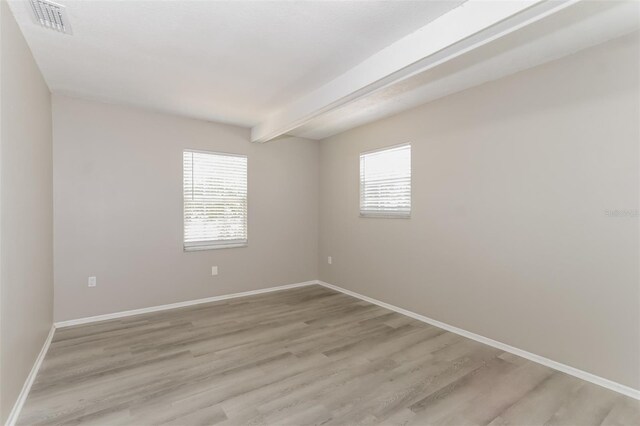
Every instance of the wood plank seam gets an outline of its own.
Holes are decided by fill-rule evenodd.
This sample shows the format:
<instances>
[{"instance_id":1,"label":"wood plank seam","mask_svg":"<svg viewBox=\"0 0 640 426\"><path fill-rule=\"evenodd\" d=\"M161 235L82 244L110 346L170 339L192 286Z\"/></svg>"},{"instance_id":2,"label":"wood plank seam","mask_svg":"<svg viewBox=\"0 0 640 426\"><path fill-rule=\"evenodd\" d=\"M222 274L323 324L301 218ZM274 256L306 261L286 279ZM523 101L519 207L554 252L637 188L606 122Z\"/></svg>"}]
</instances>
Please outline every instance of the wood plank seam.
<instances>
[{"instance_id":1,"label":"wood plank seam","mask_svg":"<svg viewBox=\"0 0 640 426\"><path fill-rule=\"evenodd\" d=\"M512 346L489 338L407 310L349 290L321 281L317 281L320 285L360 299L410 317L427 324L435 326L470 339L483 343L540 364L603 387L629 397L640 400L640 390L627 386L605 378L547 358Z\"/></svg>"}]
</instances>

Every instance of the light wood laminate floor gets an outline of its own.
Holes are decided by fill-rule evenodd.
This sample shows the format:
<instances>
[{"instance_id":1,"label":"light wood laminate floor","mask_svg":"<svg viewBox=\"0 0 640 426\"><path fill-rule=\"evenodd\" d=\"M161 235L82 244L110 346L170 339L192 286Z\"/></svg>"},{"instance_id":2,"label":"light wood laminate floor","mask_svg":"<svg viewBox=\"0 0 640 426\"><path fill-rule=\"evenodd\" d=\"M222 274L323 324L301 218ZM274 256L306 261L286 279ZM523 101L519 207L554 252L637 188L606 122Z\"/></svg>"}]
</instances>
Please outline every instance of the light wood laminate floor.
<instances>
[{"instance_id":1,"label":"light wood laminate floor","mask_svg":"<svg viewBox=\"0 0 640 426\"><path fill-rule=\"evenodd\" d=\"M194 425L320 425L366 424L413 425L640 425L640 402L532 362L320 286L311 286L57 330L17 424Z\"/></svg>"}]
</instances>

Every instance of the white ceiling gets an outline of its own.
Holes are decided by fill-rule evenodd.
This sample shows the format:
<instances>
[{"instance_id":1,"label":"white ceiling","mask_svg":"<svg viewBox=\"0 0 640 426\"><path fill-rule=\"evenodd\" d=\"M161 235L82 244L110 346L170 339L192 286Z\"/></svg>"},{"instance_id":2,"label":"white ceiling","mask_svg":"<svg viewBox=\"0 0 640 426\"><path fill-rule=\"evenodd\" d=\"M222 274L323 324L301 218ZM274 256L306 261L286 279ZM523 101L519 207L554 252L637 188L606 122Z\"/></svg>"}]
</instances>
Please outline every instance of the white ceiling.
<instances>
[{"instance_id":1,"label":"white ceiling","mask_svg":"<svg viewBox=\"0 0 640 426\"><path fill-rule=\"evenodd\" d=\"M453 93L547 62L640 29L640 3L636 0L490 0L346 1L82 0L57 0L66 7L74 35L61 34L36 25L27 0L8 0L51 90L84 98L134 105L191 117L252 127L252 141L267 141L288 133L317 140Z\"/></svg>"},{"instance_id":2,"label":"white ceiling","mask_svg":"<svg viewBox=\"0 0 640 426\"><path fill-rule=\"evenodd\" d=\"M106 101L135 105L187 116L248 126L256 125L271 112L326 83L390 44L461 4L463 0L433 1L175 1L56 0L66 7L74 35L60 34L34 24L29 3L23 0L9 0L12 9L51 91Z\"/></svg>"},{"instance_id":3,"label":"white ceiling","mask_svg":"<svg viewBox=\"0 0 640 426\"><path fill-rule=\"evenodd\" d=\"M434 100L574 53L581 50L636 31L640 30L640 1L583 1L533 23L503 37L425 71L372 92L361 98L329 111L305 122L290 133L294 135L314 139L322 139L369 122L389 116Z\"/></svg>"}]
</instances>

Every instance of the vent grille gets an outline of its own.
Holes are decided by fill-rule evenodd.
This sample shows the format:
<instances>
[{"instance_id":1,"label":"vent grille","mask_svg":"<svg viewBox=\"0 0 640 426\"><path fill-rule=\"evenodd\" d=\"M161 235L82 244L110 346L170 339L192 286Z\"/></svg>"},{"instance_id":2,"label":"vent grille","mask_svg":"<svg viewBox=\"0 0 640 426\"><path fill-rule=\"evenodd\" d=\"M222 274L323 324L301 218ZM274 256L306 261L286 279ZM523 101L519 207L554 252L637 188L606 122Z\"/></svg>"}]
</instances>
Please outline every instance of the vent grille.
<instances>
[{"instance_id":1,"label":"vent grille","mask_svg":"<svg viewBox=\"0 0 640 426\"><path fill-rule=\"evenodd\" d=\"M30 0L31 5L35 16L36 22L42 26L62 33L71 34L71 30L66 13L65 7L50 1L40 0Z\"/></svg>"}]
</instances>

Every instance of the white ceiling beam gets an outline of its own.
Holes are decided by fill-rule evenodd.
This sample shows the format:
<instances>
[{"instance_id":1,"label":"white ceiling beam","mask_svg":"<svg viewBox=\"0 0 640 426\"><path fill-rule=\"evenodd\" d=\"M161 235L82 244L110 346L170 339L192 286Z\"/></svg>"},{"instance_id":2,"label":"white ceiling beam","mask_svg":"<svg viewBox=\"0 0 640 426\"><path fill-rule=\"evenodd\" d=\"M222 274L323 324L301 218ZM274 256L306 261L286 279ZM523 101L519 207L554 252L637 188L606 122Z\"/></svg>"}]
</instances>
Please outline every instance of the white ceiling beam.
<instances>
[{"instance_id":1,"label":"white ceiling beam","mask_svg":"<svg viewBox=\"0 0 640 426\"><path fill-rule=\"evenodd\" d=\"M463 4L375 54L330 82L300 98L273 114L252 129L251 138L253 142L266 142L283 135L303 125L313 118L416 74L427 70L472 50L565 8L581 0L469 0Z\"/></svg>"}]
</instances>

